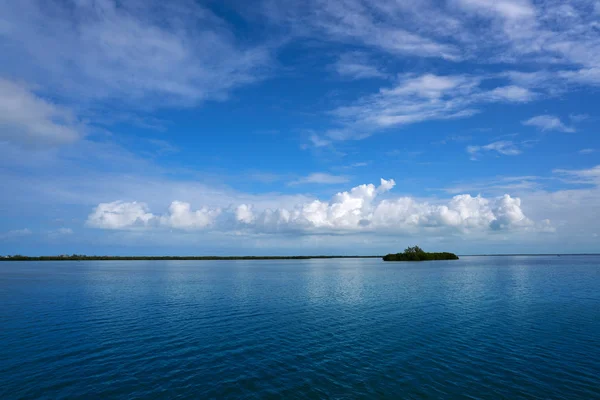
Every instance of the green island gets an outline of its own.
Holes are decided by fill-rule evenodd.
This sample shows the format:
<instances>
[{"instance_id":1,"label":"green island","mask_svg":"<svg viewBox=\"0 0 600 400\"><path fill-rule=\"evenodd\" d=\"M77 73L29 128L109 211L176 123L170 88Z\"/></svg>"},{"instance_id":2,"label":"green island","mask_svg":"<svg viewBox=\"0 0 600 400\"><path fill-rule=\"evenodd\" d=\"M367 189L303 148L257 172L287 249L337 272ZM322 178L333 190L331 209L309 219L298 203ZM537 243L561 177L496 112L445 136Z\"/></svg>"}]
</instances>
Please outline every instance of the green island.
<instances>
[{"instance_id":1,"label":"green island","mask_svg":"<svg viewBox=\"0 0 600 400\"><path fill-rule=\"evenodd\" d=\"M443 260L456 260L460 258L456 254L447 252L426 252L417 246L413 247L408 247L403 253L389 254L383 257L383 261L420 261Z\"/></svg>"}]
</instances>

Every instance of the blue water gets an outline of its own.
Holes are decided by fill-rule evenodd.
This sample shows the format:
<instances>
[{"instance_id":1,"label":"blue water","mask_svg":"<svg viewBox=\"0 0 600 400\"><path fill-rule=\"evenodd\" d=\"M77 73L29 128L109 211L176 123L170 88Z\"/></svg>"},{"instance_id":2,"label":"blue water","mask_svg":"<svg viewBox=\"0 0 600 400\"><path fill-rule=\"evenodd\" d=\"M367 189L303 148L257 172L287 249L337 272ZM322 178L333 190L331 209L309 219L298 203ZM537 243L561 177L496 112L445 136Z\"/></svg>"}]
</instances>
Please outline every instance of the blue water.
<instances>
[{"instance_id":1,"label":"blue water","mask_svg":"<svg viewBox=\"0 0 600 400\"><path fill-rule=\"evenodd\" d=\"M600 257L465 257L460 260L419 263L384 263L377 259L277 261L246 261L0 262L0 398L83 398L202 398L371 399L375 398L600 399Z\"/></svg>"}]
</instances>

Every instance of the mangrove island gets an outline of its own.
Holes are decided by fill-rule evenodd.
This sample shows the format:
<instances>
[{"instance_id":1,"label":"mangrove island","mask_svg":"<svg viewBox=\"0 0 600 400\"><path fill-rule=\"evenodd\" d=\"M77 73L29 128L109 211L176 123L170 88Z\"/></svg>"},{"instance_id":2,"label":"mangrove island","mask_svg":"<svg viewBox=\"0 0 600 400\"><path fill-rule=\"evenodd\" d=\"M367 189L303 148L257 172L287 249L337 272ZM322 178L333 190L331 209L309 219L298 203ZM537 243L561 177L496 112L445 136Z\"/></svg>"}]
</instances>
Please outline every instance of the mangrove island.
<instances>
[{"instance_id":1,"label":"mangrove island","mask_svg":"<svg viewBox=\"0 0 600 400\"><path fill-rule=\"evenodd\" d=\"M432 253L426 252L417 246L413 247L408 247L403 253L389 254L383 257L383 261L419 261L442 260L456 260L460 258L456 254L447 252L434 252Z\"/></svg>"}]
</instances>

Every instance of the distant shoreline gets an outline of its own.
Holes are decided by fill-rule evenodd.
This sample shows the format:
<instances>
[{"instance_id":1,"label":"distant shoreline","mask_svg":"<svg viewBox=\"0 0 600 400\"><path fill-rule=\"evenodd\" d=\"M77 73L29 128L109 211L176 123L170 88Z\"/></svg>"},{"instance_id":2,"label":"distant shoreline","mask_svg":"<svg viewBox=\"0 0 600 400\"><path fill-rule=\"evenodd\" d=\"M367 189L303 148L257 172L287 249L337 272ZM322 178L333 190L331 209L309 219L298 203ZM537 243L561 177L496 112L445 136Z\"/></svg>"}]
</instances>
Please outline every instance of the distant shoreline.
<instances>
[{"instance_id":1,"label":"distant shoreline","mask_svg":"<svg viewBox=\"0 0 600 400\"><path fill-rule=\"evenodd\" d=\"M0 257L0 261L138 261L161 260L172 261L186 260L203 261L228 260L297 260L320 259L348 259L371 258L382 258L382 256L94 256L74 255L72 256L40 256L36 257L24 256Z\"/></svg>"},{"instance_id":2,"label":"distant shoreline","mask_svg":"<svg viewBox=\"0 0 600 400\"><path fill-rule=\"evenodd\" d=\"M152 260L175 261L217 261L222 260L226 261L243 260L299 260L322 259L368 259L383 258L383 256L327 256L323 255L313 256L91 256L76 255L72 256L0 256L0 262L5 261L148 261ZM566 254L555 253L551 254L482 254L460 255L460 257L506 257L525 256L529 257L554 256L600 256L600 253L584 253Z\"/></svg>"}]
</instances>

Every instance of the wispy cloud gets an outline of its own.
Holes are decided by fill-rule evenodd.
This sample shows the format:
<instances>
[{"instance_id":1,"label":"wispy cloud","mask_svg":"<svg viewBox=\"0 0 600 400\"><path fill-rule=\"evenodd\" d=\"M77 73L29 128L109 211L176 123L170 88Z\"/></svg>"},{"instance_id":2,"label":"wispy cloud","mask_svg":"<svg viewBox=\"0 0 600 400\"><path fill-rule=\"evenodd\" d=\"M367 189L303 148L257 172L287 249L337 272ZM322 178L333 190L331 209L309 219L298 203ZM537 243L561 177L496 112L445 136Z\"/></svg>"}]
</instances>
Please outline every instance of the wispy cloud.
<instances>
[{"instance_id":1,"label":"wispy cloud","mask_svg":"<svg viewBox=\"0 0 600 400\"><path fill-rule=\"evenodd\" d=\"M591 0L564 3L548 0L533 2L526 0L453 0L446 5L431 1L407 2L348 0L340 2L314 1L305 2L301 8L288 1L277 2L278 6L270 8L270 17L281 23L291 25L304 35L359 45L366 49L404 57L441 58L448 60L463 60L480 65L483 70L491 63L501 63L510 66L508 70L489 74L478 73L480 81L489 78L504 78L508 82L486 82L486 88L476 87L469 92L449 93L444 97L430 97L420 102L401 97L402 90L410 91L411 86L403 87L405 79L401 78L397 88L381 88L379 92L356 100L353 104L340 107L334 110L338 126L329 130L328 135L332 140L362 139L381 129L436 119L458 118L472 116L487 102L523 103L554 96L583 85L600 85L600 35L597 28L597 5ZM555 129L567 132L575 129L564 124L553 125L547 122L541 129ZM423 74L432 82L456 78ZM528 63L527 71L514 70L519 63ZM412 97L417 98L427 92L425 86L423 91L415 90ZM371 68L364 73L377 74ZM427 87L426 78L421 83Z\"/></svg>"},{"instance_id":2,"label":"wispy cloud","mask_svg":"<svg viewBox=\"0 0 600 400\"><path fill-rule=\"evenodd\" d=\"M309 137L309 141L312 146L317 148L321 147L325 147L330 145L332 141L323 138L316 134L311 134Z\"/></svg>"},{"instance_id":3,"label":"wispy cloud","mask_svg":"<svg viewBox=\"0 0 600 400\"><path fill-rule=\"evenodd\" d=\"M70 109L55 104L37 95L28 87L0 78L0 140L5 140L23 145L40 147L70 143L82 137L84 129L84 125L78 121Z\"/></svg>"},{"instance_id":4,"label":"wispy cloud","mask_svg":"<svg viewBox=\"0 0 600 400\"><path fill-rule=\"evenodd\" d=\"M600 165L597 165L591 168L575 170L567 169L556 169L552 171L556 174L563 176L566 181L569 183L579 184L578 183L600 185Z\"/></svg>"},{"instance_id":5,"label":"wispy cloud","mask_svg":"<svg viewBox=\"0 0 600 400\"><path fill-rule=\"evenodd\" d=\"M290 182L290 185L311 184L334 184L345 183L349 181L349 178L345 176L334 175L327 173L317 172L319 173L313 173L306 176L298 179L294 181Z\"/></svg>"},{"instance_id":6,"label":"wispy cloud","mask_svg":"<svg viewBox=\"0 0 600 400\"><path fill-rule=\"evenodd\" d=\"M457 0L456 3L466 10L472 11L486 17L493 18L501 18L508 21L517 21L532 18L535 14L535 10L532 4L527 0Z\"/></svg>"},{"instance_id":7,"label":"wispy cloud","mask_svg":"<svg viewBox=\"0 0 600 400\"><path fill-rule=\"evenodd\" d=\"M440 145L444 145L449 143L452 142L463 142L468 141L472 139L472 136L466 135L448 135L450 136L446 136L444 139L437 141L433 142L432 144Z\"/></svg>"},{"instance_id":8,"label":"wispy cloud","mask_svg":"<svg viewBox=\"0 0 600 400\"><path fill-rule=\"evenodd\" d=\"M458 183L452 186L442 189L449 194L467 193L501 194L508 192L519 192L537 190L543 187L542 182L549 179L536 176L501 176L499 177L492 177L482 181L472 180L468 182Z\"/></svg>"},{"instance_id":9,"label":"wispy cloud","mask_svg":"<svg viewBox=\"0 0 600 400\"><path fill-rule=\"evenodd\" d=\"M0 2L0 24L4 27L1 39L4 57L11 63L2 63L0 71L38 83L48 90L54 90L64 97L77 101L86 100L109 99L140 108L148 108L168 104L193 104L206 99L223 99L233 88L254 82L262 78L271 61L271 48L269 44L256 45L237 42L228 24L196 2L185 0L175 4L156 1L141 2L137 1L119 2L112 0L69 2L49 2L34 0L26 0L18 4L13 2Z\"/></svg>"},{"instance_id":10,"label":"wispy cloud","mask_svg":"<svg viewBox=\"0 0 600 400\"><path fill-rule=\"evenodd\" d=\"M587 114L570 114L569 117L569 119L575 123L579 123L589 119L591 117Z\"/></svg>"},{"instance_id":11,"label":"wispy cloud","mask_svg":"<svg viewBox=\"0 0 600 400\"><path fill-rule=\"evenodd\" d=\"M564 124L558 117L550 115L539 115L522 122L523 125L536 127L542 131L548 131L552 130L570 133L575 132L575 129Z\"/></svg>"},{"instance_id":12,"label":"wispy cloud","mask_svg":"<svg viewBox=\"0 0 600 400\"><path fill-rule=\"evenodd\" d=\"M462 58L459 49L453 45L435 37L442 34L432 35L431 31L440 29L439 24L443 24L450 29L457 30L458 20L426 5L421 7L421 2L372 2L364 0L349 0L334 2L311 0L301 3L290 0L267 1L266 14L272 22L289 26L298 35L319 37L338 42L368 46L393 55L441 58L449 60L458 60ZM431 32L420 33L418 29Z\"/></svg>"},{"instance_id":13,"label":"wispy cloud","mask_svg":"<svg viewBox=\"0 0 600 400\"><path fill-rule=\"evenodd\" d=\"M337 74L342 77L355 80L362 79L376 78L383 79L388 78L388 74L384 72L364 53L355 52L344 54L331 66Z\"/></svg>"},{"instance_id":14,"label":"wispy cloud","mask_svg":"<svg viewBox=\"0 0 600 400\"><path fill-rule=\"evenodd\" d=\"M47 233L48 237L52 238L56 238L63 237L68 235L72 235L74 233L72 229L70 228L63 227L55 230L52 230Z\"/></svg>"},{"instance_id":15,"label":"wispy cloud","mask_svg":"<svg viewBox=\"0 0 600 400\"><path fill-rule=\"evenodd\" d=\"M26 228L22 229L12 230L4 233L0 233L0 238L6 239L19 237L28 236L32 234L32 231Z\"/></svg>"},{"instance_id":16,"label":"wispy cloud","mask_svg":"<svg viewBox=\"0 0 600 400\"><path fill-rule=\"evenodd\" d=\"M510 86L505 86L496 88L490 91L485 95L492 101L522 102L528 102L532 100L536 97L535 93L528 89L523 87L512 85L508 85Z\"/></svg>"},{"instance_id":17,"label":"wispy cloud","mask_svg":"<svg viewBox=\"0 0 600 400\"><path fill-rule=\"evenodd\" d=\"M161 139L149 139L148 141L152 146L156 148L156 153L159 155L164 155L173 154L178 152L181 150L176 146L175 146L168 141Z\"/></svg>"},{"instance_id":18,"label":"wispy cloud","mask_svg":"<svg viewBox=\"0 0 600 400\"><path fill-rule=\"evenodd\" d=\"M579 150L579 154L591 154L595 152L596 152L596 150L592 148L587 148Z\"/></svg>"},{"instance_id":19,"label":"wispy cloud","mask_svg":"<svg viewBox=\"0 0 600 400\"><path fill-rule=\"evenodd\" d=\"M443 76L431 74L417 75L400 75L396 86L380 89L378 93L361 98L352 105L335 108L331 113L343 127L327 131L328 139L335 140L363 139L378 131L393 127L402 126L430 120L439 120L469 117L479 112L478 107L488 102L524 102L529 95L528 91L520 91L513 87L507 89L502 85L501 90L481 88L481 83L488 77L465 75L447 75Z\"/></svg>"},{"instance_id":20,"label":"wispy cloud","mask_svg":"<svg viewBox=\"0 0 600 400\"><path fill-rule=\"evenodd\" d=\"M483 152L495 152L501 155L513 156L521 154L521 151L514 142L510 141L497 141L486 145L480 146L472 145L467 147L467 151L471 156L471 160L476 160L479 154Z\"/></svg>"}]
</instances>

